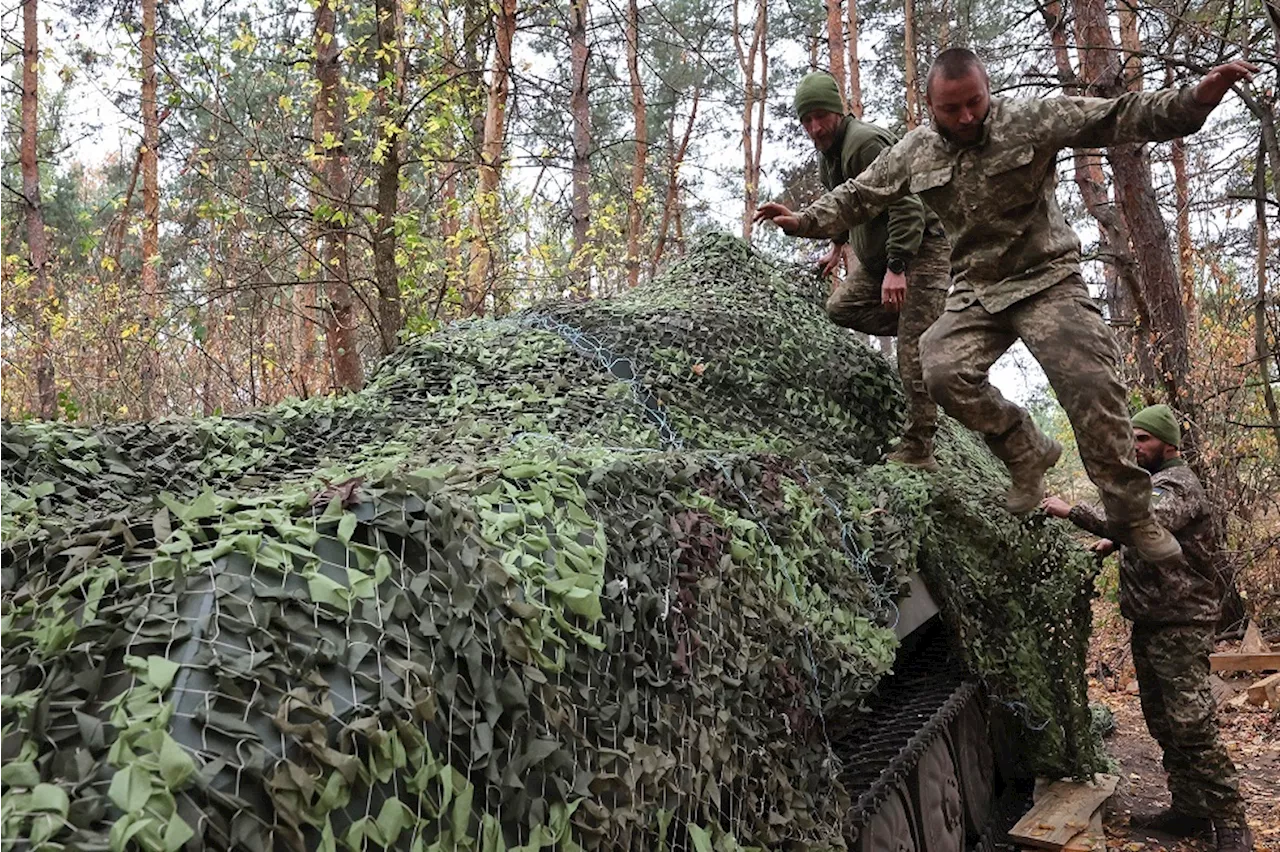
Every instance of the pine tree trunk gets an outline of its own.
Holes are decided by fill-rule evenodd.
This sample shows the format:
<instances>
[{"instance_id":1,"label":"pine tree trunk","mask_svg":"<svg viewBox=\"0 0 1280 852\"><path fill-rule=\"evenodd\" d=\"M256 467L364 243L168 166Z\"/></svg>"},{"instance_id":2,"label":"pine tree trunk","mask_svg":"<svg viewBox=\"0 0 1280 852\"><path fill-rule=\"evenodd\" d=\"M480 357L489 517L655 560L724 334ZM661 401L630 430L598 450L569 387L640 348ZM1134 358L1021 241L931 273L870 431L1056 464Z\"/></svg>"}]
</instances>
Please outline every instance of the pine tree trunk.
<instances>
[{"instance_id":1,"label":"pine tree trunk","mask_svg":"<svg viewBox=\"0 0 1280 852\"><path fill-rule=\"evenodd\" d=\"M1160 380L1149 348L1137 343L1142 334L1137 331L1139 311L1136 302L1142 291L1137 276L1137 266L1129 245L1128 228L1111 198L1099 151L1076 148L1073 155L1075 182L1087 209L1099 226L1099 253L1103 259L1108 311L1109 317L1125 350L1133 355L1144 385L1154 386ZM1066 94L1081 95L1086 89L1085 83L1072 67L1066 32L1066 20L1061 2L1054 0L1042 6L1041 11L1050 34L1058 77Z\"/></svg>"},{"instance_id":2,"label":"pine tree trunk","mask_svg":"<svg viewBox=\"0 0 1280 852\"><path fill-rule=\"evenodd\" d=\"M1257 265L1258 295L1255 304L1254 328L1256 357L1265 406L1270 419L1271 429L1279 451L1280 449L1280 410L1273 389L1272 366L1275 360L1267 338L1267 260L1270 256L1266 211L1266 191L1265 178L1267 162L1265 143L1260 140L1255 169L1254 184L1257 237Z\"/></svg>"},{"instance_id":3,"label":"pine tree trunk","mask_svg":"<svg viewBox=\"0 0 1280 852\"><path fill-rule=\"evenodd\" d=\"M681 141L677 146L674 136L674 109L668 122L667 145L667 185L662 214L656 237L654 251L650 266L650 277L654 275L663 255L667 241L667 235L673 220L677 218L677 212L679 205L679 171L689 143L696 119L700 96L700 87L695 85L689 115Z\"/></svg>"},{"instance_id":4,"label":"pine tree trunk","mask_svg":"<svg viewBox=\"0 0 1280 852\"><path fill-rule=\"evenodd\" d=\"M341 90L340 53L337 35L335 0L320 0L315 10L315 29L316 75L319 86L315 102L313 125L315 153L320 162L315 212L322 244L321 261L328 305L325 317L326 340L336 386L348 390L356 390L363 385L363 373L358 344L358 323L347 258L350 186L345 148L345 105Z\"/></svg>"},{"instance_id":5,"label":"pine tree trunk","mask_svg":"<svg viewBox=\"0 0 1280 852\"><path fill-rule=\"evenodd\" d=\"M905 120L908 129L914 129L919 125L921 113L916 53L916 25L914 0L904 0L904 55L906 110Z\"/></svg>"},{"instance_id":6,"label":"pine tree trunk","mask_svg":"<svg viewBox=\"0 0 1280 852\"><path fill-rule=\"evenodd\" d=\"M38 158L38 65L39 61L37 0L23 0L23 26L20 163L21 168L26 231L33 285L32 311L36 342L35 352L36 410L43 419L52 419L56 416L57 404L52 346L53 315L59 309L48 270L48 249L42 210Z\"/></svg>"},{"instance_id":7,"label":"pine tree trunk","mask_svg":"<svg viewBox=\"0 0 1280 852\"><path fill-rule=\"evenodd\" d=\"M572 208L573 255L570 266L569 276L573 290L582 295L589 295L593 266L590 248L590 146L591 142L590 105L588 97L589 53L587 38L588 0L570 0L569 40L572 78L570 104L573 148L572 165Z\"/></svg>"},{"instance_id":8,"label":"pine tree trunk","mask_svg":"<svg viewBox=\"0 0 1280 852\"><path fill-rule=\"evenodd\" d=\"M1116 7L1123 54L1123 84L1126 90L1135 92L1142 91L1143 83L1141 51L1142 47L1138 27L1137 0L1117 0Z\"/></svg>"},{"instance_id":9,"label":"pine tree trunk","mask_svg":"<svg viewBox=\"0 0 1280 852\"><path fill-rule=\"evenodd\" d=\"M1172 145L1172 160L1175 179L1176 225L1182 298L1189 318L1195 316L1195 255L1191 230L1190 204L1191 202L1185 142L1181 139L1176 139Z\"/></svg>"},{"instance_id":10,"label":"pine tree trunk","mask_svg":"<svg viewBox=\"0 0 1280 852\"><path fill-rule=\"evenodd\" d=\"M492 284L493 253L492 243L501 227L498 191L506 123L506 109L510 88L511 54L516 22L517 0L502 0L500 14L494 23L495 49L487 97L478 184L472 218L473 237L464 312L469 315L484 315L485 301Z\"/></svg>"},{"instance_id":11,"label":"pine tree trunk","mask_svg":"<svg viewBox=\"0 0 1280 852\"><path fill-rule=\"evenodd\" d=\"M373 241L376 289L378 294L378 326L381 354L386 355L395 349L405 321L396 264L396 245L395 221L398 211L399 186L404 142L401 128L405 83L405 63L402 43L403 15L399 0L375 0L377 20L378 65L378 114L382 146L382 162L377 165L377 195Z\"/></svg>"},{"instance_id":12,"label":"pine tree trunk","mask_svg":"<svg viewBox=\"0 0 1280 852\"><path fill-rule=\"evenodd\" d=\"M143 128L141 171L143 190L142 257L141 279L142 295L142 332L140 339L143 348L140 372L140 416L145 419L153 415L155 385L158 378L158 351L157 324L159 313L159 207L158 162L159 121L157 106L156 47L157 0L142 0L142 33L140 44L142 72L141 95L141 112Z\"/></svg>"},{"instance_id":13,"label":"pine tree trunk","mask_svg":"<svg viewBox=\"0 0 1280 852\"><path fill-rule=\"evenodd\" d=\"M1136 270L1138 290L1134 295L1152 359L1158 366L1159 378L1168 402L1190 414L1195 401L1185 397L1189 357L1186 314L1167 232L1153 186L1149 158L1143 145L1115 145L1108 149L1116 191L1117 204L1127 226L1133 254L1143 260ZM1081 77L1087 86L1085 94L1115 98L1127 90L1108 21L1105 0L1078 0L1076 7L1077 44L1081 60Z\"/></svg>"},{"instance_id":14,"label":"pine tree trunk","mask_svg":"<svg viewBox=\"0 0 1280 852\"><path fill-rule=\"evenodd\" d=\"M858 41L860 30L857 0L847 0L847 34L848 56L849 96L848 104L849 112L861 119L864 111L860 81L860 66Z\"/></svg>"},{"instance_id":15,"label":"pine tree trunk","mask_svg":"<svg viewBox=\"0 0 1280 852\"><path fill-rule=\"evenodd\" d=\"M758 202L762 139L768 89L767 18L767 0L756 0L756 15L749 47L744 47L741 30L737 2L733 5L733 40L744 82L744 101L742 121L742 142L744 154L744 210L742 224L742 238L750 242L753 226L752 218Z\"/></svg>"},{"instance_id":16,"label":"pine tree trunk","mask_svg":"<svg viewBox=\"0 0 1280 852\"><path fill-rule=\"evenodd\" d=\"M477 166L481 166L486 124L486 111L481 108L487 98L484 63L490 26L497 27L497 21L492 19L491 7L487 0L460 0L463 8L462 55L461 60L464 67L467 83L467 95L464 100L471 118L471 138L469 146L476 159Z\"/></svg>"},{"instance_id":17,"label":"pine tree trunk","mask_svg":"<svg viewBox=\"0 0 1280 852\"><path fill-rule=\"evenodd\" d=\"M839 0L825 0L827 13L827 28L829 63L829 71L836 81L846 113L848 109L848 101L846 93L847 80L845 66L844 21Z\"/></svg>"},{"instance_id":18,"label":"pine tree trunk","mask_svg":"<svg viewBox=\"0 0 1280 852\"><path fill-rule=\"evenodd\" d=\"M632 165L631 190L628 201L628 225L626 266L628 286L635 287L639 281L640 261L640 243L643 226L642 208L645 192L645 181L648 147L646 98L639 69L639 20L637 0L628 0L627 19L627 59L630 81L634 126L635 146Z\"/></svg>"}]
</instances>

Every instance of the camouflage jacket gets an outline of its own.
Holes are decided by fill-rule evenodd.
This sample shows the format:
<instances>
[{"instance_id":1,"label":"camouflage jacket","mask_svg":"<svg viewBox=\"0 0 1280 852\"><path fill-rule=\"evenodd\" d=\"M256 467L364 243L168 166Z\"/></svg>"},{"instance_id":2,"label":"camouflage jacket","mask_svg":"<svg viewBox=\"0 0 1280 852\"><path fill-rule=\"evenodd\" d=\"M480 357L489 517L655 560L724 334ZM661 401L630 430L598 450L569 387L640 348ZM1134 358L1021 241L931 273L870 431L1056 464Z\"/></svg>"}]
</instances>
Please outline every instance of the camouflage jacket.
<instances>
[{"instance_id":1,"label":"camouflage jacket","mask_svg":"<svg viewBox=\"0 0 1280 852\"><path fill-rule=\"evenodd\" d=\"M835 238L839 241L847 240L860 262L871 277L878 280L884 276L890 255L910 261L918 251L927 225L932 225L941 230L936 217L913 195L908 195L891 204L871 221L849 227L845 236ZM850 116L846 116L831 150L818 157L819 176L823 186L829 191L865 170L883 150L895 144L896 138L888 131Z\"/></svg>"},{"instance_id":2,"label":"camouflage jacket","mask_svg":"<svg viewBox=\"0 0 1280 852\"><path fill-rule=\"evenodd\" d=\"M1122 548L1120 578L1120 608L1123 615L1133 621L1148 624L1216 623L1219 618L1223 588L1214 558L1212 523L1204 490L1197 476L1180 458L1169 459L1152 478L1152 510L1156 521L1171 531L1182 546L1184 559L1172 564L1156 565L1139 560L1131 548ZM1103 509L1081 503L1071 509L1067 519L1097 536L1111 536Z\"/></svg>"},{"instance_id":3,"label":"camouflage jacket","mask_svg":"<svg viewBox=\"0 0 1280 852\"><path fill-rule=\"evenodd\" d=\"M1067 147L1092 148L1128 142L1163 141L1198 131L1211 110L1195 103L1190 88L1128 94L1115 99L1064 97L1036 100L992 99L981 139L975 145L960 147L928 125L917 128L884 153L865 171L828 193L800 213L797 236L828 237L873 218L891 203L914 192L939 216L952 245L953 289L947 308L957 310L977 300L990 312L997 312L1078 272L1080 242L1061 212L1055 196L1058 151Z\"/></svg>"}]
</instances>

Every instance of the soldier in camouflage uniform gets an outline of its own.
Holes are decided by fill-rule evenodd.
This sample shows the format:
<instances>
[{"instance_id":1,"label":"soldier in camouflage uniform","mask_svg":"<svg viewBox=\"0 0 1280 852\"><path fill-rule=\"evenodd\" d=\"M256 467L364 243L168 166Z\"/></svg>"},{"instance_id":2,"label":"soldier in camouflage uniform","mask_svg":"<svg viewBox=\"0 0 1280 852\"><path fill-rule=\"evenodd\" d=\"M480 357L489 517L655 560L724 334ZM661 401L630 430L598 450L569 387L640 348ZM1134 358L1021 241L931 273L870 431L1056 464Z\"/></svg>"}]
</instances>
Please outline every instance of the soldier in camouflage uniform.
<instances>
[{"instance_id":1,"label":"soldier in camouflage uniform","mask_svg":"<svg viewBox=\"0 0 1280 852\"><path fill-rule=\"evenodd\" d=\"M1216 67L1196 87L1127 94L1112 100L1078 97L1021 100L991 97L986 69L972 51L952 49L941 52L929 70L926 93L933 125L915 128L867 169L796 214L777 202L760 205L755 219L772 221L792 236L818 236L871 219L896 200L914 192L939 215L951 242L954 285L944 313L922 338L923 373L930 395L951 415L983 436L1011 473L1008 510L1018 513L1033 511L1044 494L1044 471L1056 464L1062 448L1036 428L1025 410L1004 398L988 381L988 369L1020 337L1041 365L1071 421L1086 470L1100 491L1115 538L1152 562L1179 558L1178 542L1150 516L1150 475L1134 463L1125 389L1118 376L1118 347L1079 274L1080 241L1066 222L1055 198L1057 158L1063 148L1173 139L1197 131L1231 85L1257 69L1241 61Z\"/></svg>"},{"instance_id":2,"label":"soldier in camouflage uniform","mask_svg":"<svg viewBox=\"0 0 1280 852\"><path fill-rule=\"evenodd\" d=\"M887 456L889 461L934 470L938 467L932 453L937 413L924 384L920 360L920 336L942 313L950 283L950 249L938 218L912 194L893 202L872 221L847 227L840 223L829 235L834 244L819 262L825 275L835 273L848 245L857 261L849 261L846 277L836 287L826 305L828 316L838 325L874 336L898 336L898 366L907 402L908 422L898 447ZM806 76L797 87L794 102L797 116L819 153L819 178L828 191L863 171L886 148L898 141L890 132L845 114L838 86L831 75L817 71Z\"/></svg>"},{"instance_id":3,"label":"soldier in camouflage uniform","mask_svg":"<svg viewBox=\"0 0 1280 852\"><path fill-rule=\"evenodd\" d=\"M1119 592L1121 613L1133 622L1131 642L1143 714L1149 730L1161 748L1173 806L1159 813L1132 816L1134 826L1182 836L1205 834L1214 828L1219 851L1253 848L1234 767L1218 737L1214 703L1208 678L1214 631L1220 613L1223 584L1213 563L1214 547L1209 507L1200 480L1179 456L1180 428L1168 405L1146 407L1132 419L1136 461L1151 474L1153 511L1157 521L1178 537L1185 559L1156 564L1140 559L1131 548L1123 548ZM1094 545L1095 552L1104 555L1113 549L1105 511L1087 504L1071 505L1052 495L1041 504L1049 515L1065 519L1103 539Z\"/></svg>"}]
</instances>

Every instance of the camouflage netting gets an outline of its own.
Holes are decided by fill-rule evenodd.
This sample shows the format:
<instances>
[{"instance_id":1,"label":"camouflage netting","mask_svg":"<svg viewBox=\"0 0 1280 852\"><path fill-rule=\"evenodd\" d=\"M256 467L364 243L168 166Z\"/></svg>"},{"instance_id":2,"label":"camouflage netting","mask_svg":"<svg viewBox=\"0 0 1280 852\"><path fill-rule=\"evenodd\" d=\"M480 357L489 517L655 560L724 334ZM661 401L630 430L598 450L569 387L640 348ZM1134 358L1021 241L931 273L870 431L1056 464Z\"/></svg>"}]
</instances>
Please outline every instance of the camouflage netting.
<instances>
[{"instance_id":1,"label":"camouflage netting","mask_svg":"<svg viewBox=\"0 0 1280 852\"><path fill-rule=\"evenodd\" d=\"M989 693L1021 719L1035 770L1057 773L1093 770L1099 760L1083 689L1090 564L1059 531L1001 510L1002 479L982 445L950 426L939 453L946 471L934 476L875 463L901 424L898 381L883 359L825 320L818 280L758 256L737 239L707 238L660 280L615 300L547 305L503 320L469 322L405 344L357 395L286 404L242 417L84 428L29 423L3 425L3 836L53 848L418 849L610 848L735 849L742 845L843 845L851 797L828 743L894 662L894 598L909 571L922 568Z\"/></svg>"}]
</instances>

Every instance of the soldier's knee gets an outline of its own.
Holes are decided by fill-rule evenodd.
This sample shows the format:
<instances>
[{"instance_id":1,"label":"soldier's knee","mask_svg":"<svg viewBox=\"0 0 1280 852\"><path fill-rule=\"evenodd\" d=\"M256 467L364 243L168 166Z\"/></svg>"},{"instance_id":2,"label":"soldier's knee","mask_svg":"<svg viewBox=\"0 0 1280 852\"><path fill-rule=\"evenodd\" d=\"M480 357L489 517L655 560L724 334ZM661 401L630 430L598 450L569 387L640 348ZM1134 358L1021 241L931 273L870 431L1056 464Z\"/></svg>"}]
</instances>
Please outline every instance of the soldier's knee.
<instances>
[{"instance_id":1,"label":"soldier's knee","mask_svg":"<svg viewBox=\"0 0 1280 852\"><path fill-rule=\"evenodd\" d=\"M833 304L830 299L827 304L826 312L832 323L844 328L854 328L854 319L850 312L842 306L838 304Z\"/></svg>"},{"instance_id":2,"label":"soldier's knee","mask_svg":"<svg viewBox=\"0 0 1280 852\"><path fill-rule=\"evenodd\" d=\"M957 366L954 359L948 358L935 347L929 345L927 340L922 337L920 359L923 382L929 395L936 400L946 399L953 395L958 388L964 384L961 371Z\"/></svg>"}]
</instances>

